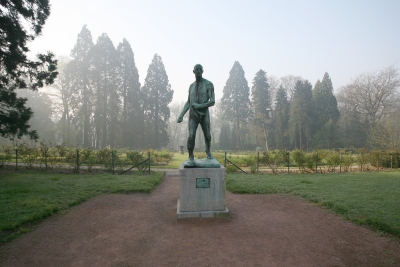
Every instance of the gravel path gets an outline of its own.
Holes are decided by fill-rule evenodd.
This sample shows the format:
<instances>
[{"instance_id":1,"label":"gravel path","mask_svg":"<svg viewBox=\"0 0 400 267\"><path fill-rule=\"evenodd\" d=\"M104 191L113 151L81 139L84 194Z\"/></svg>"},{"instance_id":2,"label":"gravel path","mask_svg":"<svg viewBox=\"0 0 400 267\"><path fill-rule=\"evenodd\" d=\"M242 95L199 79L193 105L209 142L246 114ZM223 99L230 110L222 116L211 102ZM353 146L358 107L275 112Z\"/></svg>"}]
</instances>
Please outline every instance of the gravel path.
<instances>
[{"instance_id":1,"label":"gravel path","mask_svg":"<svg viewBox=\"0 0 400 267\"><path fill-rule=\"evenodd\" d=\"M277 194L263 195L237 195L227 192L227 205L231 212L231 219L197 218L176 220L176 203L179 196L179 183L178 170L168 169L163 182L150 194L109 194L95 197L69 210L65 214L53 216L42 223L34 230L9 243L0 246L0 266L400 266L400 245L386 237L377 237L375 232L355 225L298 198L291 196L282 196Z\"/></svg>"}]
</instances>

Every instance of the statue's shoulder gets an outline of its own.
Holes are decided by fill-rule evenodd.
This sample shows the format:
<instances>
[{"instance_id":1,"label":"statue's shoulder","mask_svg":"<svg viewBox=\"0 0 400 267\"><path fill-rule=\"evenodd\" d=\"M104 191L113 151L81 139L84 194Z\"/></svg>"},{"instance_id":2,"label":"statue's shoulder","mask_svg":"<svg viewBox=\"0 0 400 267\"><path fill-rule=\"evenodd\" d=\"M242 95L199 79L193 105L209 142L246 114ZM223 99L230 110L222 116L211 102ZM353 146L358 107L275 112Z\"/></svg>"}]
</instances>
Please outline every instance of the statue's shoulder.
<instances>
[{"instance_id":1,"label":"statue's shoulder","mask_svg":"<svg viewBox=\"0 0 400 267\"><path fill-rule=\"evenodd\" d=\"M197 82L192 82L194 83L190 84L189 89L189 91L193 88L195 87L196 83Z\"/></svg>"},{"instance_id":2,"label":"statue's shoulder","mask_svg":"<svg viewBox=\"0 0 400 267\"><path fill-rule=\"evenodd\" d=\"M214 88L213 83L212 82L208 80L203 78L203 82L205 83L208 88Z\"/></svg>"}]
</instances>

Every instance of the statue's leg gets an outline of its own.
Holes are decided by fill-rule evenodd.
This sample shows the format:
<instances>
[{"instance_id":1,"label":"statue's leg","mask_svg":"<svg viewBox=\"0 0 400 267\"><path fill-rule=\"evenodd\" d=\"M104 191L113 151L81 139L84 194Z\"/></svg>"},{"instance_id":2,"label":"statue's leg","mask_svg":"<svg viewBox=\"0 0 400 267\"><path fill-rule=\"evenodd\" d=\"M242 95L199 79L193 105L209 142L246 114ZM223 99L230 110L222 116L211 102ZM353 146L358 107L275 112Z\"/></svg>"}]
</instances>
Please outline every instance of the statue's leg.
<instances>
[{"instance_id":1,"label":"statue's leg","mask_svg":"<svg viewBox=\"0 0 400 267\"><path fill-rule=\"evenodd\" d=\"M213 157L210 151L211 139L210 125L210 121L209 112L207 112L205 117L200 123L203 131L205 143L206 150L207 156L208 159L212 159Z\"/></svg>"},{"instance_id":2,"label":"statue's leg","mask_svg":"<svg viewBox=\"0 0 400 267\"><path fill-rule=\"evenodd\" d=\"M189 154L189 161L193 163L194 165L194 156L193 152L195 145L196 132L198 127L198 122L195 117L190 116L189 119L189 136L187 142L187 147Z\"/></svg>"}]
</instances>

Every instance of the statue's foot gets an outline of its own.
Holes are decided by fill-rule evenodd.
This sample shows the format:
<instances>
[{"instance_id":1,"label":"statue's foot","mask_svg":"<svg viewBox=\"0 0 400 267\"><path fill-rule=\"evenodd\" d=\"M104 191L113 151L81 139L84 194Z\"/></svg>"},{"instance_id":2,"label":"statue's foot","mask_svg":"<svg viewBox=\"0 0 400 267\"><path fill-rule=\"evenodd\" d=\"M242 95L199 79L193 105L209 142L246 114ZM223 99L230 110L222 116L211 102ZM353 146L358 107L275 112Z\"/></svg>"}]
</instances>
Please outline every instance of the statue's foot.
<instances>
[{"instance_id":1,"label":"statue's foot","mask_svg":"<svg viewBox=\"0 0 400 267\"><path fill-rule=\"evenodd\" d=\"M189 159L187 163L187 166L195 166L195 162L194 157L189 157Z\"/></svg>"},{"instance_id":2,"label":"statue's foot","mask_svg":"<svg viewBox=\"0 0 400 267\"><path fill-rule=\"evenodd\" d=\"M213 159L214 158L211 153L210 151L206 151L207 157L209 159Z\"/></svg>"}]
</instances>

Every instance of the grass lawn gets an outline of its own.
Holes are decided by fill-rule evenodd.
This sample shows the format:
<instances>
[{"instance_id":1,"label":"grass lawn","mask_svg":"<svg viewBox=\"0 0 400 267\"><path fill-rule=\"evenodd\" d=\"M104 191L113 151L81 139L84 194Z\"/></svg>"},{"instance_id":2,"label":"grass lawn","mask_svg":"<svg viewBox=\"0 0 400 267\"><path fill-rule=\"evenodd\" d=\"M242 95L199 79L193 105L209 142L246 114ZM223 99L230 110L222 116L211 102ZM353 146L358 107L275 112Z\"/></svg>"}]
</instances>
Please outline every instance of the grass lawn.
<instances>
[{"instance_id":1,"label":"grass lawn","mask_svg":"<svg viewBox=\"0 0 400 267\"><path fill-rule=\"evenodd\" d=\"M183 154L175 153L171 160L169 162L167 166L159 166L159 168L164 168L179 169L179 165L189 158L189 154L187 153Z\"/></svg>"},{"instance_id":2,"label":"grass lawn","mask_svg":"<svg viewBox=\"0 0 400 267\"><path fill-rule=\"evenodd\" d=\"M306 199L319 204L341 215L357 224L363 225L367 225L376 230L386 232L400 237L400 171L373 172L363 172L327 174L300 174L278 175L269 174L259 175L227 174L227 190L234 193L249 194L288 193L298 195Z\"/></svg>"},{"instance_id":3,"label":"grass lawn","mask_svg":"<svg viewBox=\"0 0 400 267\"><path fill-rule=\"evenodd\" d=\"M162 180L164 172L154 171L152 175L143 175L139 172L134 175L79 175L53 174L37 172L24 172L7 174L0 177L0 233L5 230L16 230L26 223L39 221L57 211L65 209L71 206L76 205L96 195L107 192L116 193L141 192L151 192ZM18 229L21 233L25 229Z\"/></svg>"}]
</instances>

